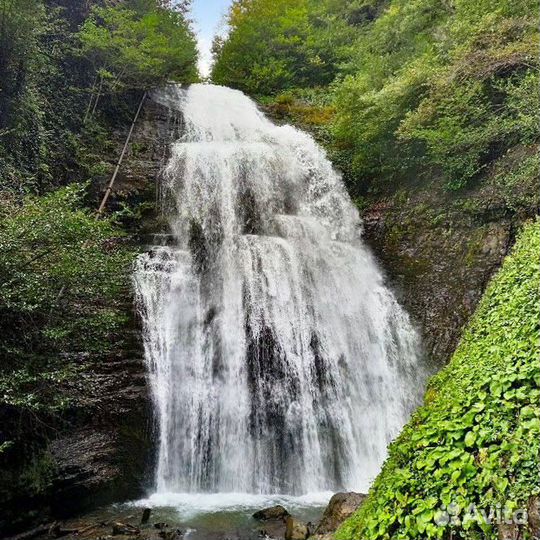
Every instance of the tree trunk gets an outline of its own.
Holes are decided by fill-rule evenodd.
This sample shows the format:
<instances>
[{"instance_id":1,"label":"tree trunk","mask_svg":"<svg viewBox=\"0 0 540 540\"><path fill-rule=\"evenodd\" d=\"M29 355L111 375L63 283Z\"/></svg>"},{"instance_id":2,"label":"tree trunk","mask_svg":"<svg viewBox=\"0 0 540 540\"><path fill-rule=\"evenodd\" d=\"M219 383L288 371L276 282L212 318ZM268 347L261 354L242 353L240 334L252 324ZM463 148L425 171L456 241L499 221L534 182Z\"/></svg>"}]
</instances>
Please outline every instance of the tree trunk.
<instances>
[{"instance_id":1,"label":"tree trunk","mask_svg":"<svg viewBox=\"0 0 540 540\"><path fill-rule=\"evenodd\" d=\"M123 160L128 148L129 143L139 116L142 109L142 107L147 96L147 92L145 92L140 102L136 113L133 120L127 137L121 154L116 166L114 172L108 185L102 201L98 209L97 214L97 218L102 214L111 193L117 176L121 166Z\"/></svg>"}]
</instances>

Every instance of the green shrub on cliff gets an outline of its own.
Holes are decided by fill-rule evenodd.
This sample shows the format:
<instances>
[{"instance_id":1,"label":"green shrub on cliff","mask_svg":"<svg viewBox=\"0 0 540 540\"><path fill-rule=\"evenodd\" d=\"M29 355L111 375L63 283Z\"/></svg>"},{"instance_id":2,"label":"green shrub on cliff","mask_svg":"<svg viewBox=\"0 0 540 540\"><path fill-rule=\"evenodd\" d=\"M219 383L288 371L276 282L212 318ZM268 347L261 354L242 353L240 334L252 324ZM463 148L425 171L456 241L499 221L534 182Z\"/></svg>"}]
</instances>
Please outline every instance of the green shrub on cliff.
<instances>
[{"instance_id":1,"label":"green shrub on cliff","mask_svg":"<svg viewBox=\"0 0 540 540\"><path fill-rule=\"evenodd\" d=\"M42 197L27 197L22 202L8 196L0 198L0 317L2 321L0 340L0 404L33 409L62 406L64 397L60 389L65 381L74 375L84 359L94 352L102 354L117 340L127 317L121 300L129 288L130 264L134 256L133 250L123 242L121 233L110 220L96 220L94 215L82 206L83 188L73 185Z\"/></svg>"},{"instance_id":2,"label":"green shrub on cliff","mask_svg":"<svg viewBox=\"0 0 540 540\"><path fill-rule=\"evenodd\" d=\"M425 405L419 409L396 441L391 445L387 462L372 488L366 504L342 526L337 535L338 540L428 539L448 537L474 539L497 539L497 528L494 523L488 524L482 514L489 515L501 508L504 518L511 516L517 509L526 508L530 497L540 493L538 478L540 463L540 367L538 360L540 345L540 270L537 263L540 250L540 222L526 226L519 238L514 250L490 285L449 366L431 380L426 395Z\"/></svg>"},{"instance_id":3,"label":"green shrub on cliff","mask_svg":"<svg viewBox=\"0 0 540 540\"><path fill-rule=\"evenodd\" d=\"M92 61L98 74L98 85L101 92L118 92L126 88L142 88L155 87L173 79L184 83L197 81L197 49L194 35L183 13L179 11L163 7L157 2L150 1L145 3L129 2L123 5L94 8L78 34L82 47L82 53Z\"/></svg>"},{"instance_id":4,"label":"green shrub on cliff","mask_svg":"<svg viewBox=\"0 0 540 540\"><path fill-rule=\"evenodd\" d=\"M365 26L357 42L352 63L356 68L337 88L335 134L337 144L349 158L354 172L360 182L368 186L406 176L442 177L450 189L458 189L467 185L514 145L533 145L539 134L530 130L535 114L530 105L538 83L537 52L539 40L537 26L537 3L530 0L477 2L472 0L460 0L452 3L429 0L393 0L375 21Z\"/></svg>"},{"instance_id":5,"label":"green shrub on cliff","mask_svg":"<svg viewBox=\"0 0 540 540\"><path fill-rule=\"evenodd\" d=\"M486 173L510 150L518 146L532 147L537 141L535 89L538 85L538 51L537 2L532 0L357 0L353 2L326 0L320 2L288 0L244 0L235 2L229 16L230 34L215 50L216 62L213 75L216 82L237 87L254 95L275 95L293 88L325 87L333 99L335 116L326 121L331 124L332 138L329 144L334 162L342 166L348 178L353 196L414 181L419 184L437 179L450 190L463 189Z\"/></svg>"}]
</instances>

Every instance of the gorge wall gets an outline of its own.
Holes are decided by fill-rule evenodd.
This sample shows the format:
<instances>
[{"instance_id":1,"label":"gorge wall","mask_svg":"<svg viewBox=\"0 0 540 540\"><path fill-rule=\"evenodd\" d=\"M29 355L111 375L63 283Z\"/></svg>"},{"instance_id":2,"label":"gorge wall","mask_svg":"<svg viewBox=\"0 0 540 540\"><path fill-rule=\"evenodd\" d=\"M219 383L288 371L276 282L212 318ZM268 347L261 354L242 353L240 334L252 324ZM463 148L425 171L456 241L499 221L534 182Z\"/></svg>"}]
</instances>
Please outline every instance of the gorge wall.
<instances>
[{"instance_id":1,"label":"gorge wall","mask_svg":"<svg viewBox=\"0 0 540 540\"><path fill-rule=\"evenodd\" d=\"M490 280L503 263L524 223L538 215L540 208L540 194L537 176L532 176L528 182L513 183L512 171L534 154L535 148L517 147L507 154L501 164L489 168L477 182L460 192L448 191L437 177L417 184L403 184L366 197L363 215L367 239L380 259L401 295L403 303L418 322L423 332L426 346L436 366L444 365L456 349L464 327L475 310Z\"/></svg>"},{"instance_id":2,"label":"gorge wall","mask_svg":"<svg viewBox=\"0 0 540 540\"><path fill-rule=\"evenodd\" d=\"M82 365L81 378L67 390L71 405L48 425L38 431L38 418L21 417L16 410L2 407L0 413L3 433L19 433L21 446L1 456L0 502L4 508L0 520L0 532L13 532L112 502L140 496L150 486L153 457L153 413L146 381L143 347L133 301L133 291L129 287L120 307L129 317L118 343L113 344L110 352L102 354L81 353L78 362ZM111 206L118 209L122 203L133 213L124 220L129 237L119 240L143 248L149 234L160 230L155 204L157 177L168 152L169 144L180 120L166 108L148 99L145 104L116 184ZM122 148L130 125L123 125L111 136L114 143L105 159L109 164L100 186L94 186L96 202L102 193Z\"/></svg>"}]
</instances>

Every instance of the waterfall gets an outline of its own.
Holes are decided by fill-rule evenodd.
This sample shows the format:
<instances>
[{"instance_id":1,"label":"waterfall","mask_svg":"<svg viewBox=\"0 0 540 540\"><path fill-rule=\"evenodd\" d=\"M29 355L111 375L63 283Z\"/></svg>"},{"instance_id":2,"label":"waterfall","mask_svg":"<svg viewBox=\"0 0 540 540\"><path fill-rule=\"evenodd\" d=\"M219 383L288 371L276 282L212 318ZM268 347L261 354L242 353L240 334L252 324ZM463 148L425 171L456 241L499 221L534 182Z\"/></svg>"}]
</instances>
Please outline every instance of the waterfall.
<instances>
[{"instance_id":1,"label":"waterfall","mask_svg":"<svg viewBox=\"0 0 540 540\"><path fill-rule=\"evenodd\" d=\"M183 114L183 136L172 145L171 156L163 173L161 200L174 240L171 246L156 246L138 259L134 277L139 309L143 320L146 358L159 427L156 487L158 492L211 493L299 494L346 489L364 490L379 470L388 444L406 421L422 389L418 356L418 337L384 280L371 254L361 239L362 223L337 173L313 138L290 126L275 126L257 108L254 102L239 91L208 85L194 85L186 89L173 86L157 94L154 99Z\"/></svg>"}]
</instances>

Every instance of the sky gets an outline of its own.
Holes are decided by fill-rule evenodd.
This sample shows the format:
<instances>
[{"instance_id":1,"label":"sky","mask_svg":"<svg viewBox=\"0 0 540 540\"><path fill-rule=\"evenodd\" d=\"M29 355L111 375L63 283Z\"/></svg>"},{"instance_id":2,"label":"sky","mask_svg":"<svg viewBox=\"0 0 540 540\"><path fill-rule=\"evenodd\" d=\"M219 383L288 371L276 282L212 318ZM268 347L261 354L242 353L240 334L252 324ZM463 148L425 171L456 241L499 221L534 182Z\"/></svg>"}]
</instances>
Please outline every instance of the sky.
<instances>
[{"instance_id":1,"label":"sky","mask_svg":"<svg viewBox=\"0 0 540 540\"><path fill-rule=\"evenodd\" d=\"M211 48L214 35L223 27L224 16L233 0L194 0L192 6L192 15L195 25L195 29L197 33L198 43L200 53L199 68L202 76L206 76L210 74L211 60Z\"/></svg>"}]
</instances>

